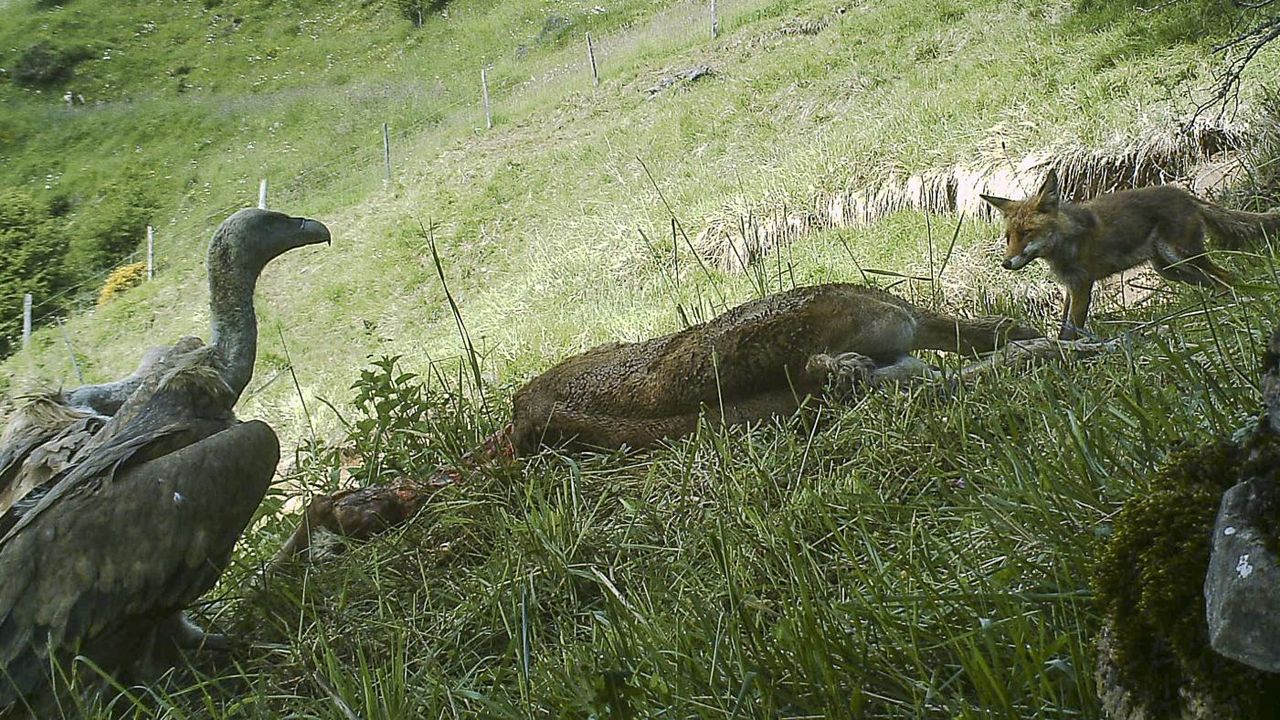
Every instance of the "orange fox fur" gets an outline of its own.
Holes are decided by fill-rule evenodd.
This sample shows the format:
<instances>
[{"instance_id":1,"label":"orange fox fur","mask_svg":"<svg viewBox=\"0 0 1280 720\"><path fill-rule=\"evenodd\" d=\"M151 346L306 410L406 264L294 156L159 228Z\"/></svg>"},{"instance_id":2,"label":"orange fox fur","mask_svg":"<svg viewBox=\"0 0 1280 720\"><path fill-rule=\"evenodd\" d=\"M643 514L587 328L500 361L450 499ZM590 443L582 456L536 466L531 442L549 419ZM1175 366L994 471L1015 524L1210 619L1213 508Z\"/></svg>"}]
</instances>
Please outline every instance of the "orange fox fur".
<instances>
[{"instance_id":1,"label":"orange fox fur","mask_svg":"<svg viewBox=\"0 0 1280 720\"><path fill-rule=\"evenodd\" d=\"M1042 257L1068 293L1059 339L1075 340L1086 323L1094 282L1149 261L1154 270L1167 279L1209 287L1227 288L1233 278L1205 255L1204 239L1207 232L1223 247L1234 249L1264 234L1280 234L1280 213L1260 214L1227 209L1198 198L1178 187L1163 185L1105 194L1085 203L1069 203L1061 200L1056 172L1051 170L1035 195L1020 201L982 194L982 198L1003 213L1006 227L1005 269L1017 270Z\"/></svg>"}]
</instances>

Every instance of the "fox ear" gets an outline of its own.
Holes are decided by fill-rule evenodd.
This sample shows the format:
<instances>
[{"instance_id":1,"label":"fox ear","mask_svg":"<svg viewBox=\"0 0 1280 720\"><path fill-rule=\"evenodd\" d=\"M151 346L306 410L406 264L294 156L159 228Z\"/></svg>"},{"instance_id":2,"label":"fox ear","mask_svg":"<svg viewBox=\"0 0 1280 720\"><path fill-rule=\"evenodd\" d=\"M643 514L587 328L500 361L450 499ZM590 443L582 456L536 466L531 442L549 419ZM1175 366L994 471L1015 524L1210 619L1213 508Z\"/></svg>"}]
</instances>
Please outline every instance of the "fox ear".
<instances>
[{"instance_id":1,"label":"fox ear","mask_svg":"<svg viewBox=\"0 0 1280 720\"><path fill-rule=\"evenodd\" d=\"M1037 193L1037 210L1044 213L1052 213L1057 212L1060 201L1059 184L1056 169L1050 169Z\"/></svg>"},{"instance_id":2,"label":"fox ear","mask_svg":"<svg viewBox=\"0 0 1280 720\"><path fill-rule=\"evenodd\" d=\"M1018 202L1006 198L984 194L980 194L980 198L1003 213L1007 213Z\"/></svg>"}]
</instances>

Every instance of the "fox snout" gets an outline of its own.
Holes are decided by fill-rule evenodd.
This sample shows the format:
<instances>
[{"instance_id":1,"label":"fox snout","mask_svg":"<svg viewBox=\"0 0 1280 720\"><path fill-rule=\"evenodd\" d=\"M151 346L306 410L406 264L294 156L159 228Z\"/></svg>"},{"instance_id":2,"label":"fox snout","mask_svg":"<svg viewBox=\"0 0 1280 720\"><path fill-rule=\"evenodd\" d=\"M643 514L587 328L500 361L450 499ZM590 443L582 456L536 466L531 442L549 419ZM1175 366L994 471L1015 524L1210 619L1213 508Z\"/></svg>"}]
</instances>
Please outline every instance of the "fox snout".
<instances>
[{"instance_id":1,"label":"fox snout","mask_svg":"<svg viewBox=\"0 0 1280 720\"><path fill-rule=\"evenodd\" d=\"M1046 244L1044 240L1039 238L1035 239L1030 242L1025 242L1022 236L1010 237L1007 242L1005 252L1005 258L1002 263L1002 267L1007 270L1019 270L1040 256Z\"/></svg>"},{"instance_id":2,"label":"fox snout","mask_svg":"<svg viewBox=\"0 0 1280 720\"><path fill-rule=\"evenodd\" d=\"M1005 259L1002 263L1002 267L1007 270L1018 270L1026 266L1034 258L1025 253L1021 253Z\"/></svg>"}]
</instances>

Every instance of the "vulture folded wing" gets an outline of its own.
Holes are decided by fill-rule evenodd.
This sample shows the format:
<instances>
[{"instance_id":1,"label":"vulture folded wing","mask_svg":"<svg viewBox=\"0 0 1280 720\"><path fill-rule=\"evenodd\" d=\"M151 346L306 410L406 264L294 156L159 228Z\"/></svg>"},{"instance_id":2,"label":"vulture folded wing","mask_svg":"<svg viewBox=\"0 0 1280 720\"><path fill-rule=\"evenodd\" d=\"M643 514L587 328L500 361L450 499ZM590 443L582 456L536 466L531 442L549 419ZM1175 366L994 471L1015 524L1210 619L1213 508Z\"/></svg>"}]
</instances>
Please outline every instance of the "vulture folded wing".
<instances>
[{"instance_id":1,"label":"vulture folded wing","mask_svg":"<svg viewBox=\"0 0 1280 720\"><path fill-rule=\"evenodd\" d=\"M95 413L74 401L80 391L108 386L87 386L63 395L41 394L27 397L0 438L0 538L18 521L20 514L19 501L36 489L62 480L62 474L82 458L100 455L99 448L112 443L120 445L119 436L156 435L159 424L170 424L193 416L209 404L196 402L174 413L171 385L175 375L190 376L203 374L191 365L207 365L210 359L199 338L186 337L170 348L153 348L134 375L109 386L129 389L128 397L112 404L113 417ZM181 433L187 442L165 442L159 452L148 453L144 457L153 457L226 427L230 423L224 422L199 433ZM224 407L227 391L215 390L204 393ZM229 407L218 408L217 419L229 417ZM24 501L23 508L29 509L34 503ZM178 403L185 402L188 398L178 397Z\"/></svg>"},{"instance_id":2,"label":"vulture folded wing","mask_svg":"<svg viewBox=\"0 0 1280 720\"><path fill-rule=\"evenodd\" d=\"M51 395L30 396L18 409L0 437L0 514L32 488L42 484L59 471L77 448L96 432L106 420L102 416L68 407L59 402Z\"/></svg>"},{"instance_id":3,"label":"vulture folded wing","mask_svg":"<svg viewBox=\"0 0 1280 720\"><path fill-rule=\"evenodd\" d=\"M53 484L54 480L71 467L71 460L78 450L85 445L102 426L106 419L99 416L89 416L76 421L48 439L40 438L25 453L15 454L15 462L10 466L0 467L0 537L7 533L24 511L23 507L31 507L31 496L47 491Z\"/></svg>"},{"instance_id":4,"label":"vulture folded wing","mask_svg":"<svg viewBox=\"0 0 1280 720\"><path fill-rule=\"evenodd\" d=\"M101 484L110 482L120 469L156 458L215 434L237 423L230 408L235 399L219 374L218 360L212 349L201 347L157 364L158 372L147 377L114 416L76 450L67 467L49 481L51 489L32 507L15 519L3 519L0 525L12 525L0 538L0 548L23 527L71 494L93 492Z\"/></svg>"},{"instance_id":5,"label":"vulture folded wing","mask_svg":"<svg viewBox=\"0 0 1280 720\"><path fill-rule=\"evenodd\" d=\"M133 461L138 454L150 446L181 434L189 427L186 423L173 423L160 427L117 438L84 457L79 457L76 464L68 467L52 478L35 503L14 503L13 512L4 516L5 533L0 536L0 552L19 531L34 522L37 516L58 504L64 498L75 494L94 495L101 484L112 480L120 469Z\"/></svg>"},{"instance_id":6,"label":"vulture folded wing","mask_svg":"<svg viewBox=\"0 0 1280 720\"><path fill-rule=\"evenodd\" d=\"M146 383L148 379L160 375L172 366L174 359L203 345L201 339L189 336L181 338L174 346L154 347L145 352L139 367L129 376L118 381L102 384L81 386L63 393L63 399L68 406L87 409L106 416L114 415L139 387Z\"/></svg>"},{"instance_id":7,"label":"vulture folded wing","mask_svg":"<svg viewBox=\"0 0 1280 720\"><path fill-rule=\"evenodd\" d=\"M162 457L126 468L115 481L94 483L92 492L66 493L47 511L32 515L0 545L0 703L0 710L46 684L50 656L61 663L81 651L105 667L127 664L139 648L96 648L95 639L139 634L163 618L186 607L213 586L229 559L234 545L265 495L279 459L279 442L268 425L255 421L236 425Z\"/></svg>"}]
</instances>

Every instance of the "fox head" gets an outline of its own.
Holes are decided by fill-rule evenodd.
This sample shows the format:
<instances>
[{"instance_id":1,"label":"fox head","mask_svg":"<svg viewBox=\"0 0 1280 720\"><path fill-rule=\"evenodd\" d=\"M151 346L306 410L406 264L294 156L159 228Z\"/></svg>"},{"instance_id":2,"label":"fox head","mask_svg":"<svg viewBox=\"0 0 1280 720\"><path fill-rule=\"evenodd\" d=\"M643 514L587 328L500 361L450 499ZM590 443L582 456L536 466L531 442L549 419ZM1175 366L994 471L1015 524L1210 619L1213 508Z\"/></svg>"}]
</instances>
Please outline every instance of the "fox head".
<instances>
[{"instance_id":1,"label":"fox head","mask_svg":"<svg viewBox=\"0 0 1280 720\"><path fill-rule=\"evenodd\" d=\"M1002 267L1009 270L1018 270L1040 256L1051 247L1055 239L1060 200L1056 170L1051 169L1036 194L1026 199L1018 201L987 195L979 196L1002 213L1005 220L1005 232L1006 248Z\"/></svg>"}]
</instances>

